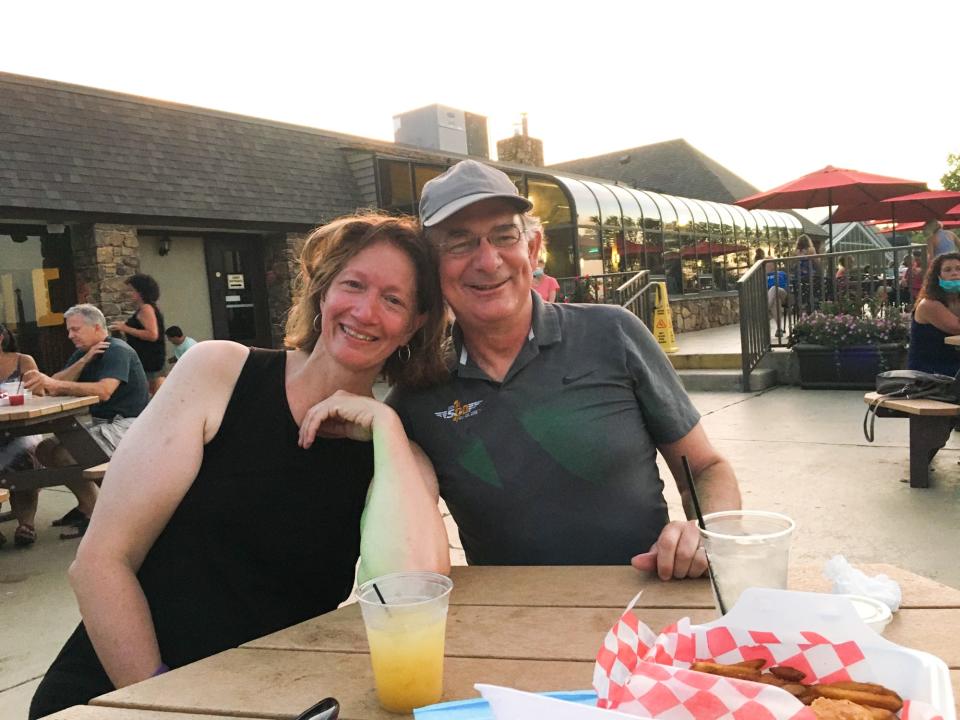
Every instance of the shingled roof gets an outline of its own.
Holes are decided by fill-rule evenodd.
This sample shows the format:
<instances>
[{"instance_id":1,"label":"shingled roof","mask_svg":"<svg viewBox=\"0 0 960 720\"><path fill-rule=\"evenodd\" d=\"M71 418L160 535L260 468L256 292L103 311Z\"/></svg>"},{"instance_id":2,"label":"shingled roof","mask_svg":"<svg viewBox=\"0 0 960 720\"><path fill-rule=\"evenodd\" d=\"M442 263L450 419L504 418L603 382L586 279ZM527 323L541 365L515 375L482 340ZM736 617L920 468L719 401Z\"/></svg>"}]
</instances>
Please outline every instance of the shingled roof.
<instances>
[{"instance_id":1,"label":"shingled roof","mask_svg":"<svg viewBox=\"0 0 960 720\"><path fill-rule=\"evenodd\" d=\"M703 200L732 204L739 199L759 192L759 190L682 139L668 141L550 165L547 169L558 172L569 172L611 179L640 189ZM808 234L826 235L823 229L797 213L791 213L799 218Z\"/></svg>"},{"instance_id":2,"label":"shingled roof","mask_svg":"<svg viewBox=\"0 0 960 720\"><path fill-rule=\"evenodd\" d=\"M0 206L8 213L19 208L175 218L309 225L362 205L345 153L378 144L374 141L291 125L51 81L0 73Z\"/></svg>"}]
</instances>

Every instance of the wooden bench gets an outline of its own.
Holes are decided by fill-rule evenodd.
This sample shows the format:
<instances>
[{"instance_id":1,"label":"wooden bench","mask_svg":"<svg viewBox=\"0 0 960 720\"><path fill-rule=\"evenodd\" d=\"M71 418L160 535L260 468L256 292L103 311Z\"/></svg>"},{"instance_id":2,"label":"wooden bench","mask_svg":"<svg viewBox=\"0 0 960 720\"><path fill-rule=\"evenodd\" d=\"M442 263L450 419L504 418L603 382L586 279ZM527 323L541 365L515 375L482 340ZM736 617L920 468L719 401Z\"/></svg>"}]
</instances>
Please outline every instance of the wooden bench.
<instances>
[{"instance_id":1,"label":"wooden bench","mask_svg":"<svg viewBox=\"0 0 960 720\"><path fill-rule=\"evenodd\" d=\"M83 470L82 474L82 478L86 480L91 480L99 483L103 478L109 466L109 461Z\"/></svg>"},{"instance_id":2,"label":"wooden bench","mask_svg":"<svg viewBox=\"0 0 960 720\"><path fill-rule=\"evenodd\" d=\"M946 444L954 425L954 419L960 415L960 405L941 401L926 399L908 399L899 398L882 400L877 409L877 417L890 417L909 418L909 427L910 487L915 488L929 488L929 466L938 451ZM864 402L871 406L880 396L875 392L869 392L864 395Z\"/></svg>"}]
</instances>

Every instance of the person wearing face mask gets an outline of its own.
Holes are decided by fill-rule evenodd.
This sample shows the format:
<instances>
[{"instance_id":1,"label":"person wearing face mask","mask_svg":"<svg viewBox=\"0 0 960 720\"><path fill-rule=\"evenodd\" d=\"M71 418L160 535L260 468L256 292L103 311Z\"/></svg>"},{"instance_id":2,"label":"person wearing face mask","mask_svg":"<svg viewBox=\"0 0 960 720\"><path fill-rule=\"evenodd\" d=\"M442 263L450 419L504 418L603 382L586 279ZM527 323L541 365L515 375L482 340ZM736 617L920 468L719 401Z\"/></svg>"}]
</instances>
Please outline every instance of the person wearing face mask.
<instances>
[{"instance_id":1,"label":"person wearing face mask","mask_svg":"<svg viewBox=\"0 0 960 720\"><path fill-rule=\"evenodd\" d=\"M960 354L955 347L945 344L944 337L960 334L960 251L938 255L932 262L926 275L914 310L911 328L908 362L909 369L955 376L960 370Z\"/></svg>"},{"instance_id":2,"label":"person wearing face mask","mask_svg":"<svg viewBox=\"0 0 960 720\"><path fill-rule=\"evenodd\" d=\"M558 281L545 273L545 260L541 257L538 261L537 266L532 273L533 277L532 286L534 290L547 302L555 302L560 287Z\"/></svg>"}]
</instances>

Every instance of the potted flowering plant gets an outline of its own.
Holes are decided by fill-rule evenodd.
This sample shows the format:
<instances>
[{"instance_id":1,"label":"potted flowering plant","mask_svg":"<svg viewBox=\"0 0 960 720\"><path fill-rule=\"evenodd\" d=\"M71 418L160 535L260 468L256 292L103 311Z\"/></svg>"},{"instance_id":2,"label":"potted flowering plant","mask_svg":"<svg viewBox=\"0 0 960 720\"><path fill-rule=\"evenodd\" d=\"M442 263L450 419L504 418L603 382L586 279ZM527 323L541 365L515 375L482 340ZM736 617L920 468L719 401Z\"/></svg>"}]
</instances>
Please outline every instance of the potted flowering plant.
<instances>
[{"instance_id":1,"label":"potted flowering plant","mask_svg":"<svg viewBox=\"0 0 960 720\"><path fill-rule=\"evenodd\" d=\"M876 375L883 371L904 368L906 359L906 347L909 336L909 315L891 306L868 306L853 309L825 302L819 311L801 316L791 331L789 342L798 360L802 388L844 388L874 389Z\"/></svg>"}]
</instances>

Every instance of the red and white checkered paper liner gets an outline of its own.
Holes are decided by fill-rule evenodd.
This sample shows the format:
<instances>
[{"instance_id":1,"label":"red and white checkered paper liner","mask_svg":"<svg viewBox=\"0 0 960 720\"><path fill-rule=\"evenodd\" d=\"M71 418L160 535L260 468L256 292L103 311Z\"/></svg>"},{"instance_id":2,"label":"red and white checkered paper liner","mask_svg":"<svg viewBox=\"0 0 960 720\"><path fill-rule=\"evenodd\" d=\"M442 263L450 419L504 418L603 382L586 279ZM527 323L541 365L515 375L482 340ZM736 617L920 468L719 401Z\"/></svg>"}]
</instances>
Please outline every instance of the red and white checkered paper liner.
<instances>
[{"instance_id":1,"label":"red and white checkered paper liner","mask_svg":"<svg viewBox=\"0 0 960 720\"><path fill-rule=\"evenodd\" d=\"M697 660L711 660L725 665L758 658L766 659L768 665L785 665L806 672L806 683L822 683L855 679L868 683L872 677L870 666L859 646L853 642L834 644L815 632L777 633L728 627L692 628L689 618L683 618L657 636L632 613L638 594L606 636L596 659L593 684L598 696L598 706L660 720L816 720L814 713L790 694L774 686L692 671L689 667ZM900 713L901 720L943 720L931 705L917 701L906 701Z\"/></svg>"}]
</instances>

